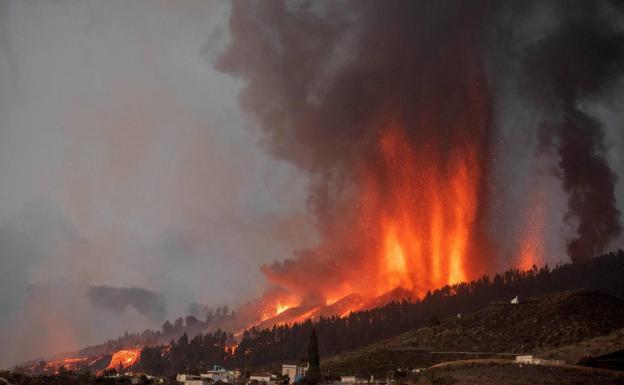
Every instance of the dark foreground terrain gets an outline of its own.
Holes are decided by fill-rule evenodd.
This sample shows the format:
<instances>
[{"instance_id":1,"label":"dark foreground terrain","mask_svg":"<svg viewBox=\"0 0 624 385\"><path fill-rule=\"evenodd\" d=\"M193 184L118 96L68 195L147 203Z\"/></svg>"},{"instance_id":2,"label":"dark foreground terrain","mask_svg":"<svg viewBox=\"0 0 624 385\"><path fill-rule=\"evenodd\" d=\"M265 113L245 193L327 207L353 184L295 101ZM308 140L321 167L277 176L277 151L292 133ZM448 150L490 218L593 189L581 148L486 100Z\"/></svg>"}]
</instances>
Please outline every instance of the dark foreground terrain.
<instances>
[{"instance_id":1,"label":"dark foreground terrain","mask_svg":"<svg viewBox=\"0 0 624 385\"><path fill-rule=\"evenodd\" d=\"M420 385L430 384L441 385L574 385L615 385L624 384L624 373L597 369L569 366L518 365L514 363L486 362L461 362L430 369L416 375L408 380L409 382Z\"/></svg>"},{"instance_id":2,"label":"dark foreground terrain","mask_svg":"<svg viewBox=\"0 0 624 385\"><path fill-rule=\"evenodd\" d=\"M583 341L593 341L600 336L611 336L609 341L612 351L619 350L624 342L623 334L619 332L624 326L624 299L592 291L569 291L532 298L518 305L506 303L491 305L472 314L449 318L438 324L414 330L354 351L328 358L323 363L323 372L337 375L355 373L384 377L395 368L426 368L441 362L466 359L511 358L517 354L531 354L537 357L563 359L570 363L575 364L598 352L583 348ZM560 357L557 348L565 348L566 352L575 351L575 355L570 354ZM600 355L610 352L601 350Z\"/></svg>"}]
</instances>

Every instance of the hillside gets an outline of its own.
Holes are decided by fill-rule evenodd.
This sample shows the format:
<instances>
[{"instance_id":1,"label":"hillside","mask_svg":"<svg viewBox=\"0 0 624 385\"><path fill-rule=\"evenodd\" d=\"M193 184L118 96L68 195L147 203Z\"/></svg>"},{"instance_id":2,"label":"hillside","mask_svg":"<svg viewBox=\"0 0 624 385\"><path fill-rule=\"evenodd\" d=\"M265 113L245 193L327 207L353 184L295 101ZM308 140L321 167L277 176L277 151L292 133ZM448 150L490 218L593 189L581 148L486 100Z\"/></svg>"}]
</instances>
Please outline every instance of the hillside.
<instances>
[{"instance_id":1,"label":"hillside","mask_svg":"<svg viewBox=\"0 0 624 385\"><path fill-rule=\"evenodd\" d=\"M620 250L579 263L559 265L551 269L547 266L523 271L513 269L488 277L439 288L428 293L422 298L391 301L396 295L380 298L371 309L354 311L345 316L321 316L292 324L284 323L269 327L252 327L239 334L236 342L228 329L212 330L240 316L223 309L203 322L192 316L177 319L174 323L165 322L160 331L147 330L139 334L128 334L116 340L53 358L53 361L78 358L91 361L96 358L113 354L119 350L144 348L136 368L150 373L174 375L183 368L195 369L216 364L231 368L259 368L302 360L306 355L307 344L312 328L316 328L321 356L328 357L353 351L426 326L434 319L445 319L463 313L462 323L469 322L469 315L497 301L506 301L518 294L525 298L571 290L594 290L624 298L624 251ZM36 372L40 359L26 364L27 369ZM548 350L553 346L548 339L545 347L534 347ZM522 305L520 309L532 308L532 303ZM353 294L351 300L356 303L359 298ZM392 367L398 366L393 360Z\"/></svg>"},{"instance_id":2,"label":"hillside","mask_svg":"<svg viewBox=\"0 0 624 385\"><path fill-rule=\"evenodd\" d=\"M588 357L598 357L624 348L624 327L608 334L585 340L575 343L541 351L537 354L541 357L562 360L569 362L578 362Z\"/></svg>"},{"instance_id":3,"label":"hillside","mask_svg":"<svg viewBox=\"0 0 624 385\"><path fill-rule=\"evenodd\" d=\"M472 314L449 318L434 326L417 329L349 353L339 355L323 360L323 372L333 375L358 371L362 374L385 375L386 371L402 367L427 367L435 363L458 359L485 357L506 357L505 354L535 353L576 343L612 333L624 326L624 299L592 291L568 291L536 297L518 305L506 304L492 304ZM460 354L455 352L477 352L482 354ZM500 353L495 355L482 353Z\"/></svg>"},{"instance_id":4,"label":"hillside","mask_svg":"<svg viewBox=\"0 0 624 385\"><path fill-rule=\"evenodd\" d=\"M573 384L584 385L624 385L624 373L570 365L556 366L532 365L517 365L510 360L467 360L465 361L457 361L444 365L438 366L412 376L410 383L417 385L429 385L433 384L446 385L458 385L462 384L479 385L569 385Z\"/></svg>"}]
</instances>

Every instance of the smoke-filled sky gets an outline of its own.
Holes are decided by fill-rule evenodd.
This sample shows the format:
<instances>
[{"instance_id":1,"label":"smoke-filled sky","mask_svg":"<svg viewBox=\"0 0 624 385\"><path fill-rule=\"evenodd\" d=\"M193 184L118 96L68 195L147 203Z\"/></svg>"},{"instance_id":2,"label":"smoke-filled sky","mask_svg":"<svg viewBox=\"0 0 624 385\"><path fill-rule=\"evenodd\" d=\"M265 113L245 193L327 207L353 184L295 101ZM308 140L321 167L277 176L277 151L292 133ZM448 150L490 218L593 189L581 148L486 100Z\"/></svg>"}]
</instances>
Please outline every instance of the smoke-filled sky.
<instances>
[{"instance_id":1,"label":"smoke-filled sky","mask_svg":"<svg viewBox=\"0 0 624 385\"><path fill-rule=\"evenodd\" d=\"M276 161L259 146L260 133L250 128L236 104L241 82L211 68L211 54L226 42L228 4L215 1L0 1L0 222L0 353L0 366L14 364L24 359L80 347L148 327L158 328L166 318L186 315L188 304L235 305L258 296L265 284L258 266L314 242L316 233L305 205L306 178L286 162ZM133 286L146 291L122 290ZM105 287L89 291L90 286Z\"/></svg>"},{"instance_id":2,"label":"smoke-filled sky","mask_svg":"<svg viewBox=\"0 0 624 385\"><path fill-rule=\"evenodd\" d=\"M453 231L449 254L463 254L443 265L422 263L418 274L394 283L418 292L436 283L488 273L522 263L522 254L530 254L536 264L577 259L622 245L620 212L624 209L624 171L623 10L614 2L504 2L476 4L457 1L421 2L247 2L139 0L0 0L0 309L0 347L0 367L105 340L122 334L160 326L164 320L187 314L190 303L238 306L261 296L268 282L296 294L300 302L326 299L330 290L344 294L374 284L344 284L363 272L377 278L377 265L368 263L375 244L397 243L401 254L415 251L400 243L437 226ZM430 217L419 206L428 201L453 213ZM426 253L437 250L432 240L420 240ZM325 291L304 280L313 273ZM437 279L421 275L431 270L443 275ZM451 206L465 198L456 213Z\"/></svg>"}]
</instances>

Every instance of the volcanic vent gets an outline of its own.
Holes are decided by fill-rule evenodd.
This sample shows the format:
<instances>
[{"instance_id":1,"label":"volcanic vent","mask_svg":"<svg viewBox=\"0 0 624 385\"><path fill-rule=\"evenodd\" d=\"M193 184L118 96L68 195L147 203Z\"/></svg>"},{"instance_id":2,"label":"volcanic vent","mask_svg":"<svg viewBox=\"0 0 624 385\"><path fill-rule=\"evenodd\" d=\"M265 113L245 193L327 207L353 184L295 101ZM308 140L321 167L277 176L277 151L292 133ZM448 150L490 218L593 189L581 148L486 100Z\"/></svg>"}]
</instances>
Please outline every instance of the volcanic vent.
<instances>
[{"instance_id":1,"label":"volcanic vent","mask_svg":"<svg viewBox=\"0 0 624 385\"><path fill-rule=\"evenodd\" d=\"M554 72L532 70L531 65L550 53L539 48L543 39L548 46L558 31L549 30L529 42L538 47L529 49L504 21L511 13L518 23L530 21L538 6L530 1L509 13L509 5L486 2L385 2L365 1L322 4L242 1L233 3L230 24L231 41L216 61L217 68L246 81L240 97L241 106L262 130L268 150L278 158L292 163L310 176L309 207L317 223L321 241L317 248L295 251L295 257L261 267L271 286L260 300L244 309L257 321L269 320L287 321L320 314L341 314L395 298L423 296L433 288L473 278L497 268L496 232L487 221L493 217L491 199L498 186L491 170L497 165L494 146L500 135L494 119L498 105L492 85L497 82L496 51L504 47L519 47L514 54L526 58L525 77L547 84ZM527 223L518 257L528 266L543 252L541 231L547 218L538 210L517 221ZM586 129L598 131L588 135L597 143L579 149L605 172L599 124ZM580 215L575 205L581 194L568 178L565 158L559 164L564 191L570 195L570 220ZM617 225L609 236L595 242L583 234L587 218L580 218L578 238L591 243L593 251L602 251L619 233ZM563 4L548 4L562 31L572 18ZM620 49L620 35L597 24L596 39L609 39L612 48ZM594 69L586 66L569 71L574 75L562 80L572 83L589 79ZM611 213L603 216L612 222L620 215L614 205L607 205ZM594 13L604 13L608 6L586 5ZM613 183L604 184L607 198L613 198ZM553 157L563 154L563 148L554 148ZM545 96L557 99L559 88ZM571 49L571 53L581 57L587 53ZM564 128L554 133L563 136Z\"/></svg>"}]
</instances>

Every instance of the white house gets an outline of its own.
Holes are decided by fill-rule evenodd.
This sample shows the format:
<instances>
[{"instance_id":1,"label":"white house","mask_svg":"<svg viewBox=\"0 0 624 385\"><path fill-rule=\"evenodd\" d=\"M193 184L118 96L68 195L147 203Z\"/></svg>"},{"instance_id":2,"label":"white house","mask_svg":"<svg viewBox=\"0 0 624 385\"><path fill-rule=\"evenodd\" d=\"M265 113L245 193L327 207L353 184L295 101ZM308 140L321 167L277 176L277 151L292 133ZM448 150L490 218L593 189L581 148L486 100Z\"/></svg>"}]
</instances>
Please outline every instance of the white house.
<instances>
[{"instance_id":1,"label":"white house","mask_svg":"<svg viewBox=\"0 0 624 385\"><path fill-rule=\"evenodd\" d=\"M250 376L249 380L252 381L256 381L261 384L263 383L263 382L267 384L267 385L271 383L271 378L272 378L271 374L267 373L255 373Z\"/></svg>"},{"instance_id":2,"label":"white house","mask_svg":"<svg viewBox=\"0 0 624 385\"><path fill-rule=\"evenodd\" d=\"M289 384L292 384L296 382L300 379L304 378L308 368L308 365L304 366L292 364L282 364L282 375L288 375L289 379Z\"/></svg>"},{"instance_id":3,"label":"white house","mask_svg":"<svg viewBox=\"0 0 624 385\"><path fill-rule=\"evenodd\" d=\"M211 381L203 379L196 379L192 380L188 380L184 382L184 385L210 385L211 383Z\"/></svg>"},{"instance_id":4,"label":"white house","mask_svg":"<svg viewBox=\"0 0 624 385\"><path fill-rule=\"evenodd\" d=\"M187 374L177 374L176 379L177 381L182 383L185 385L208 385L213 381L206 379L202 378L199 376Z\"/></svg>"},{"instance_id":5,"label":"white house","mask_svg":"<svg viewBox=\"0 0 624 385\"><path fill-rule=\"evenodd\" d=\"M538 358L531 355L520 355L515 358L516 363L521 364L547 365L561 365L565 363L565 361L561 360L548 359Z\"/></svg>"},{"instance_id":6,"label":"white house","mask_svg":"<svg viewBox=\"0 0 624 385\"><path fill-rule=\"evenodd\" d=\"M191 377L196 377L191 375L185 374L177 374L176 379L176 381L180 382L184 382L188 379L186 378L191 379Z\"/></svg>"},{"instance_id":7,"label":"white house","mask_svg":"<svg viewBox=\"0 0 624 385\"><path fill-rule=\"evenodd\" d=\"M364 378L348 375L350 376L341 376L340 384L362 384L373 383L374 381L373 375L372 377L371 375L370 380L366 378Z\"/></svg>"},{"instance_id":8,"label":"white house","mask_svg":"<svg viewBox=\"0 0 624 385\"><path fill-rule=\"evenodd\" d=\"M515 359L516 363L523 364L532 364L533 362L533 356L531 355L517 355Z\"/></svg>"},{"instance_id":9,"label":"white house","mask_svg":"<svg viewBox=\"0 0 624 385\"><path fill-rule=\"evenodd\" d=\"M203 379L210 379L214 382L220 381L225 382L229 382L230 379L234 379L234 372L231 373L221 366L215 365L212 370L208 371L205 373L201 373L200 376Z\"/></svg>"},{"instance_id":10,"label":"white house","mask_svg":"<svg viewBox=\"0 0 624 385\"><path fill-rule=\"evenodd\" d=\"M201 376L186 374L177 374L176 379L179 382L184 384L185 385L210 385L214 382L210 379L206 378L202 378Z\"/></svg>"}]
</instances>

